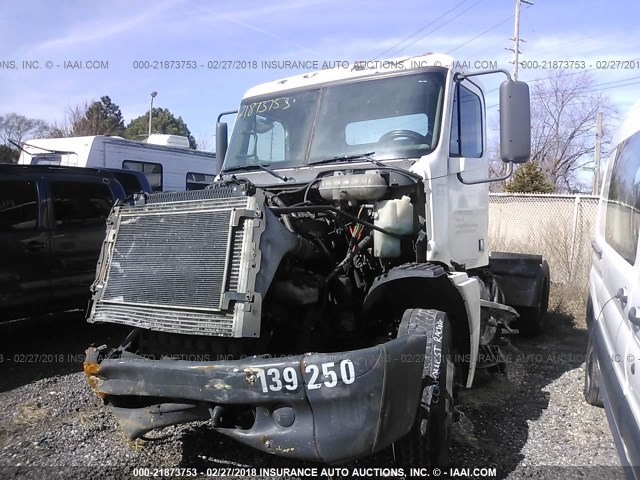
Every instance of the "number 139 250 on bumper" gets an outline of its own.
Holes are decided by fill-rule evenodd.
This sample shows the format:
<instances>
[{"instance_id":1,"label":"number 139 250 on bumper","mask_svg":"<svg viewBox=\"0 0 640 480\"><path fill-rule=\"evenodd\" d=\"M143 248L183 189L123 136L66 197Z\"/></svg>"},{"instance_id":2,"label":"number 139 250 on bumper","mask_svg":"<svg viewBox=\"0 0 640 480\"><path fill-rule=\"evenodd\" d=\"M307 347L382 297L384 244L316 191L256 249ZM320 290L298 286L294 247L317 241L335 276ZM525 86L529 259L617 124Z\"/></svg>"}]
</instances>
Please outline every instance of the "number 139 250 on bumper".
<instances>
[{"instance_id":1,"label":"number 139 250 on bumper","mask_svg":"<svg viewBox=\"0 0 640 480\"><path fill-rule=\"evenodd\" d=\"M87 350L84 371L90 384L110 408L129 437L136 438L153 429L175 424L210 419L218 431L254 448L273 454L304 460L338 463L369 455L384 448L401 438L411 429L420 397L426 336L411 335L369 348L339 353L319 353L276 358L255 357L228 361L200 362L167 359L157 360L141 357L121 349L116 350L104 360L100 360L100 351L92 347ZM241 418L243 409L247 420L243 425L225 423L225 412L233 411L233 418Z\"/></svg>"}]
</instances>

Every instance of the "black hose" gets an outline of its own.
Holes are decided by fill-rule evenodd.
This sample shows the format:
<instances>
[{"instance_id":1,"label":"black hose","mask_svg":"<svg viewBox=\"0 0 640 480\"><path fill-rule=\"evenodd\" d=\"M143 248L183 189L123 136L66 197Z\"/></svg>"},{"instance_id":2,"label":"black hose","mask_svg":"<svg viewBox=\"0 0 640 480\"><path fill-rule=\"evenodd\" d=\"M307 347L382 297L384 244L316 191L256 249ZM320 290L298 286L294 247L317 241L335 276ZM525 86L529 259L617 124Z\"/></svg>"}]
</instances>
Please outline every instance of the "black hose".
<instances>
[{"instance_id":1,"label":"black hose","mask_svg":"<svg viewBox=\"0 0 640 480\"><path fill-rule=\"evenodd\" d=\"M327 256L332 264L335 264L335 260L333 256L329 250L326 245L317 235L313 235L314 239L314 240L321 248Z\"/></svg>"},{"instance_id":2,"label":"black hose","mask_svg":"<svg viewBox=\"0 0 640 480\"><path fill-rule=\"evenodd\" d=\"M368 235L358 243L358 244L353 250L349 250L346 256L326 278L325 282L328 283L336 276L342 271L343 271L348 263L352 261L353 257L358 254L361 250L370 246L373 241L372 235Z\"/></svg>"},{"instance_id":3,"label":"black hose","mask_svg":"<svg viewBox=\"0 0 640 480\"><path fill-rule=\"evenodd\" d=\"M296 233L293 227L293 225L291 221L291 216L288 214L284 214L283 216L282 214L282 219L283 223L288 230L293 233ZM287 207L286 203L276 195L271 198L271 199L274 203L280 207L285 208Z\"/></svg>"},{"instance_id":4,"label":"black hose","mask_svg":"<svg viewBox=\"0 0 640 480\"><path fill-rule=\"evenodd\" d=\"M392 237L402 239L404 236L379 227L371 223L361 219L354 215L348 213L336 207L320 205L318 206L283 207L271 207L271 211L276 214L284 215L286 214L298 212L319 212L328 211L345 217L355 222L359 223L379 232L392 236Z\"/></svg>"}]
</instances>

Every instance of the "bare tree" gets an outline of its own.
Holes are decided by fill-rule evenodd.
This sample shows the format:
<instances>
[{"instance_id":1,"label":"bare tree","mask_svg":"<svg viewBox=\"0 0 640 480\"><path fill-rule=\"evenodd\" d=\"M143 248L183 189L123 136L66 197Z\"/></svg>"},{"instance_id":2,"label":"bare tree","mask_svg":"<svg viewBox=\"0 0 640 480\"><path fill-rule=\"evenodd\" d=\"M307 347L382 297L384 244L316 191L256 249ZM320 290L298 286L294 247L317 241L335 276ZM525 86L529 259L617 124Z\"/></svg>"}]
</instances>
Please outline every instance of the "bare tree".
<instances>
[{"instance_id":1,"label":"bare tree","mask_svg":"<svg viewBox=\"0 0 640 480\"><path fill-rule=\"evenodd\" d=\"M60 123L56 123L49 129L48 136L52 138L61 137L65 137L99 135L122 135L125 129L124 122L119 106L113 103L109 96L102 96L99 101L85 102L74 107L68 107L65 112L64 120Z\"/></svg>"},{"instance_id":2,"label":"bare tree","mask_svg":"<svg viewBox=\"0 0 640 480\"><path fill-rule=\"evenodd\" d=\"M206 133L198 136L196 141L198 148L198 150L203 151L212 151L212 145L214 145L213 138L211 134L206 134Z\"/></svg>"},{"instance_id":3,"label":"bare tree","mask_svg":"<svg viewBox=\"0 0 640 480\"><path fill-rule=\"evenodd\" d=\"M499 130L498 121L491 122L490 128L496 133L496 137L488 145L489 167L489 176L494 178L504 176L507 171L507 167L500 157ZM489 184L489 188L490 192L504 192L506 188L506 183L503 179L502 181L494 181Z\"/></svg>"},{"instance_id":4,"label":"bare tree","mask_svg":"<svg viewBox=\"0 0 640 480\"><path fill-rule=\"evenodd\" d=\"M569 73L562 71L554 71L545 79L533 83L531 97L532 127L532 154L531 159L539 164L556 191L575 191L580 189L580 180L577 175L579 170L592 162L595 145L596 116L598 111L603 112L605 118L615 118L616 112L608 97L594 88L592 76L587 72ZM605 129L605 143L609 135L610 129Z\"/></svg>"},{"instance_id":5,"label":"bare tree","mask_svg":"<svg viewBox=\"0 0 640 480\"><path fill-rule=\"evenodd\" d=\"M72 107L68 107L65 112L64 120L60 123L56 122L51 126L48 133L48 137L53 138L91 135L91 124L85 121L87 112L89 108L89 104L85 101L83 104Z\"/></svg>"},{"instance_id":6,"label":"bare tree","mask_svg":"<svg viewBox=\"0 0 640 480\"><path fill-rule=\"evenodd\" d=\"M10 140L17 143L22 143L27 137L34 138L45 136L49 126L45 121L38 119L33 119L14 113L10 113L5 116L0 116L0 142L4 145L10 145Z\"/></svg>"}]
</instances>

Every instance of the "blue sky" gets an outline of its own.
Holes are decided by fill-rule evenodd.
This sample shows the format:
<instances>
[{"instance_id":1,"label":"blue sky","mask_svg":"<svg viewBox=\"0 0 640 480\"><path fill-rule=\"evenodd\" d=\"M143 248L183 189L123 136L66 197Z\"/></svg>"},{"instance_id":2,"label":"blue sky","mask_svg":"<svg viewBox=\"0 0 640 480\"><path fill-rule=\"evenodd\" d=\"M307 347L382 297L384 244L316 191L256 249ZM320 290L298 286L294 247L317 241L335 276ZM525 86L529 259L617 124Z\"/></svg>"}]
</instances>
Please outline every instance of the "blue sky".
<instances>
[{"instance_id":1,"label":"blue sky","mask_svg":"<svg viewBox=\"0 0 640 480\"><path fill-rule=\"evenodd\" d=\"M127 122L149 110L150 91L158 91L154 106L167 108L184 119L195 137L213 149L214 122L219 112L236 108L244 92L254 84L302 72L290 70L248 69L216 70L207 68L207 61L226 60L251 61L282 60L354 61L424 53L428 51L448 53L463 61L496 60L499 67L511 69L511 53L504 48L512 47L514 0L395 1L291 0L270 3L252 0L234 1L162 0L151 2L117 0L99 3L76 0L55 2L46 0L23 2L0 0L0 114L14 112L51 122L63 120L65 109L108 94L120 107ZM521 36L528 41L522 45L522 60L582 60L593 67L598 60L640 60L640 37L637 23L640 16L640 3L630 0L584 1L536 0L534 7L523 5ZM640 64L634 69L592 69L595 87L610 97L623 115L637 98L640 85ZM194 60L199 68L180 70L135 70L134 61ZM64 61L108 61L107 70L65 70ZM546 76L550 70L520 70L520 80L529 80ZM22 61L39 61L39 70L21 69ZM9 61L16 62L16 69L5 68ZM49 60L54 65L50 70L43 66Z\"/></svg>"}]
</instances>

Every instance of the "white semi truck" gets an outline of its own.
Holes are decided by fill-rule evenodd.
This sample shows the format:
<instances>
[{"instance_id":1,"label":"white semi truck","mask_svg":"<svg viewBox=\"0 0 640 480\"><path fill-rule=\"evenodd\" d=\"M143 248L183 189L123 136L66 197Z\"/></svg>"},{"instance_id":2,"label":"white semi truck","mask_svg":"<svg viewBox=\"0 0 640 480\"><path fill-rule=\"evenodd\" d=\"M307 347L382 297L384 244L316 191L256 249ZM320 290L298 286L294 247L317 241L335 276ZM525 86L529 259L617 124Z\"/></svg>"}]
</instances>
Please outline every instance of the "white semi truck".
<instances>
[{"instance_id":1,"label":"white semi truck","mask_svg":"<svg viewBox=\"0 0 640 480\"><path fill-rule=\"evenodd\" d=\"M54 165L135 170L146 174L153 191L176 191L201 189L213 181L220 168L213 153L189 149L188 138L175 135L153 134L144 142L126 139L121 137L100 135L92 136L34 139L26 141L21 147L22 151L18 163L23 164Z\"/></svg>"},{"instance_id":2,"label":"white semi truck","mask_svg":"<svg viewBox=\"0 0 640 480\"><path fill-rule=\"evenodd\" d=\"M140 195L132 205L117 206L112 212L94 286L88 321L128 324L133 330L117 349L88 348L84 366L87 379L132 439L166 425L208 419L216 430L250 446L276 455L335 464L370 455L392 445L398 462L407 465L446 463L457 388L472 388L476 370L503 361L497 342L505 329L534 334L541 331L549 294L549 265L539 256L488 252L487 219L489 174L484 93L477 79L506 71L465 72L457 69L451 56L432 54L346 70L324 70L263 84L250 89L242 100L227 150L225 124L219 122L217 152L225 161L217 182L202 191ZM500 86L500 152L509 169L531 156L528 85L507 78Z\"/></svg>"}]
</instances>

